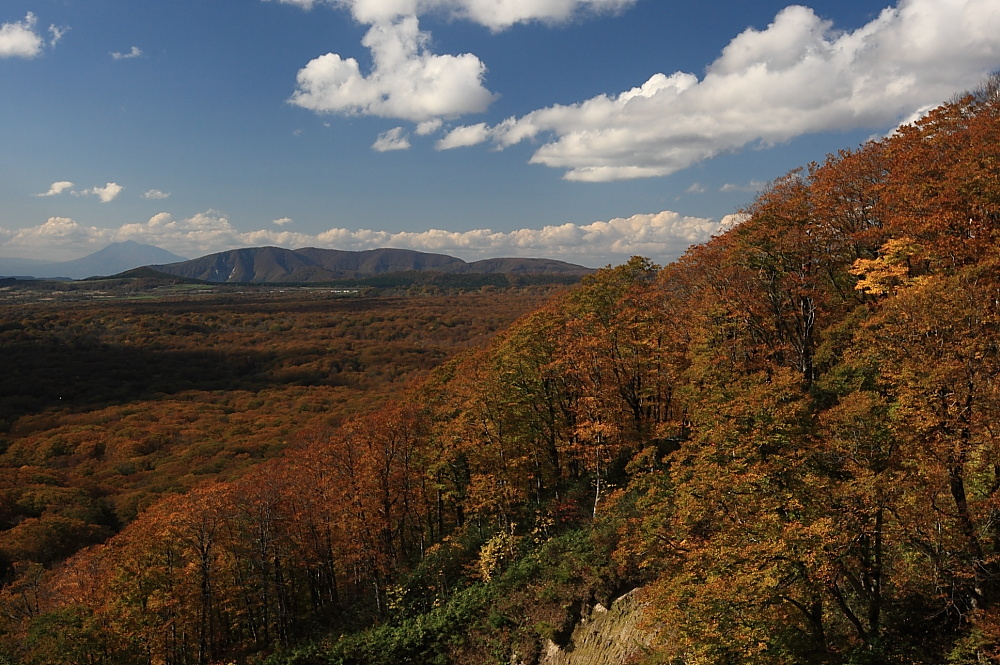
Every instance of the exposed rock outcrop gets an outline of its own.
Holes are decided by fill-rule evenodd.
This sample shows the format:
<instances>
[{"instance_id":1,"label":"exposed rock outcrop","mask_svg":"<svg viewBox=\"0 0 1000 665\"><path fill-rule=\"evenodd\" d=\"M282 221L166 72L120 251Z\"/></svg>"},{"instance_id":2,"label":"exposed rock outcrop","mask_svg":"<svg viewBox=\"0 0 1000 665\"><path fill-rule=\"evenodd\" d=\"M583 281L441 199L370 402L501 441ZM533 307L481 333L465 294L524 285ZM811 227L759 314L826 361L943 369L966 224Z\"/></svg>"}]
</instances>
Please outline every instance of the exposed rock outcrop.
<instances>
[{"instance_id":1,"label":"exposed rock outcrop","mask_svg":"<svg viewBox=\"0 0 1000 665\"><path fill-rule=\"evenodd\" d=\"M550 640L546 640L538 665L623 665L639 657L652 642L655 634L643 625L643 610L645 603L642 599L641 590L635 590L615 600L609 608L596 604L574 629L567 645L562 648Z\"/></svg>"}]
</instances>

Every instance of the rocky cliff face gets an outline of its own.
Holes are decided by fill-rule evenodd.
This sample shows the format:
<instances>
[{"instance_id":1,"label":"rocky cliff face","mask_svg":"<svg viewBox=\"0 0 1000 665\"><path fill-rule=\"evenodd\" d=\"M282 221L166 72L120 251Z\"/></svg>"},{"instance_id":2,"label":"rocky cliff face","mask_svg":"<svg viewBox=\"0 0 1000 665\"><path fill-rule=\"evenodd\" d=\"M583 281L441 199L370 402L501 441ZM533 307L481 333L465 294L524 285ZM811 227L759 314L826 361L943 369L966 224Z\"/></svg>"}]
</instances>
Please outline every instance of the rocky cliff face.
<instances>
[{"instance_id":1,"label":"rocky cliff face","mask_svg":"<svg viewBox=\"0 0 1000 665\"><path fill-rule=\"evenodd\" d=\"M641 657L654 638L654 633L643 626L643 602L640 590L635 590L614 601L609 609L599 604L593 607L575 628L567 645L561 648L550 640L546 641L538 665L622 665Z\"/></svg>"}]
</instances>

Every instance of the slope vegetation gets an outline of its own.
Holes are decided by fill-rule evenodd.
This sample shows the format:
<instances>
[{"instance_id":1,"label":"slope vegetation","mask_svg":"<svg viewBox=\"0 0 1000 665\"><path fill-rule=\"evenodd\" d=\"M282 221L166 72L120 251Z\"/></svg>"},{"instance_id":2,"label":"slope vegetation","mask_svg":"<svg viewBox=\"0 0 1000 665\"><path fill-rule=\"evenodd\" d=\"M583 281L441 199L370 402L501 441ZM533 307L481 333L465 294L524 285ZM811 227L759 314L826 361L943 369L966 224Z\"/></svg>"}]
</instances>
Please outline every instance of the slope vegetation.
<instances>
[{"instance_id":1,"label":"slope vegetation","mask_svg":"<svg viewBox=\"0 0 1000 665\"><path fill-rule=\"evenodd\" d=\"M749 206L743 223L663 269L640 257L585 278L580 287L526 316L487 346L448 362L392 405L316 433L301 446L231 482L210 484L153 505L118 535L57 569L22 575L4 591L8 658L25 662L194 663L534 663L576 649L581 619L641 586L649 643L635 658L683 664L900 663L984 663L1000 659L1000 279L1000 100L994 81L890 137L839 153L776 181Z\"/></svg>"}]
</instances>

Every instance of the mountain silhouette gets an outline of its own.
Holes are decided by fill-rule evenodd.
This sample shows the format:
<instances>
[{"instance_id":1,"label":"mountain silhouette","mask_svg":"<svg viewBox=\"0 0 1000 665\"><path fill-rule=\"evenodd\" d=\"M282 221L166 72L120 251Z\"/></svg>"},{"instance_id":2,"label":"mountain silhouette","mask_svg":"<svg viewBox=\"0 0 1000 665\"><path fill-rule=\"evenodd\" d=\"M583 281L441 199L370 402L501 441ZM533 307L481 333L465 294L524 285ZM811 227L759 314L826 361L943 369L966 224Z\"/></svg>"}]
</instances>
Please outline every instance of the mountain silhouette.
<instances>
[{"instance_id":1,"label":"mountain silhouette","mask_svg":"<svg viewBox=\"0 0 1000 665\"><path fill-rule=\"evenodd\" d=\"M275 247L261 247L230 250L187 261L149 266L157 271L177 276L217 283L307 283L366 277L396 272L431 271L449 274L499 274L581 276L595 272L587 267L550 259L522 258L502 258L468 262L448 255L389 248L359 251L307 248L292 250Z\"/></svg>"},{"instance_id":2,"label":"mountain silhouette","mask_svg":"<svg viewBox=\"0 0 1000 665\"><path fill-rule=\"evenodd\" d=\"M26 264L22 261L12 264L17 270L9 271L0 264L0 269L13 275L31 276L37 278L57 278L82 279L87 277L111 275L155 263L178 262L186 259L168 251L151 245L141 244L134 241L126 241L112 244L94 253L75 260L52 263L42 263L36 262Z\"/></svg>"}]
</instances>

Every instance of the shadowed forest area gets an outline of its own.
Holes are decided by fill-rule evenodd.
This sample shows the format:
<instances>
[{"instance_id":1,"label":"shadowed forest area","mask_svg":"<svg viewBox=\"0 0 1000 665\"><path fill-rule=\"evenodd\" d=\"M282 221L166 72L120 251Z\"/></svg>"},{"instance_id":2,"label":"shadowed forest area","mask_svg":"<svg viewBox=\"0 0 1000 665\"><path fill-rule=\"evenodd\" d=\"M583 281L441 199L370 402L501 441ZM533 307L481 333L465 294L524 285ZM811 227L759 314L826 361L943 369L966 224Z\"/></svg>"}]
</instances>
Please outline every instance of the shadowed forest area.
<instances>
[{"instance_id":1,"label":"shadowed forest area","mask_svg":"<svg viewBox=\"0 0 1000 665\"><path fill-rule=\"evenodd\" d=\"M218 477L230 477L300 441L302 430L335 427L348 414L372 409L461 349L481 344L518 315L545 300L545 289L414 297L338 297L291 289L282 294L214 295L134 301L19 302L2 308L0 334L4 363L0 387L0 561L7 582L32 563L51 566L85 546L106 540L162 495L184 491Z\"/></svg>"},{"instance_id":2,"label":"shadowed forest area","mask_svg":"<svg viewBox=\"0 0 1000 665\"><path fill-rule=\"evenodd\" d=\"M152 335L144 367L157 372L169 353L204 354L205 370L178 373L147 399L76 411L54 407L54 387L39 389L36 402L11 405L3 458L12 479L3 496L5 585L0 596L0 657L16 663L253 663L274 665L344 663L544 663L553 650L572 651L572 628L592 610L631 592L644 606L649 645L634 652L635 662L683 664L971 664L1000 660L1000 114L997 77L894 134L788 173L755 197L738 225L663 268L641 257L597 273L541 304L519 299L517 292L479 292L450 328L432 298L339 318L317 311L249 314L209 305L196 314L158 310L155 329L194 325L191 335ZM526 314L495 336L467 333L421 364L436 333L515 306ZM55 353L66 352L57 313L42 309L3 333L25 353L32 331L52 331ZM118 312L90 344L109 357L143 319ZM217 389L213 363L228 363L234 390ZM372 350L359 345L368 330L382 330ZM112 362L110 372L127 375L128 365Z\"/></svg>"}]
</instances>

